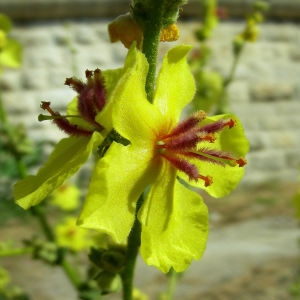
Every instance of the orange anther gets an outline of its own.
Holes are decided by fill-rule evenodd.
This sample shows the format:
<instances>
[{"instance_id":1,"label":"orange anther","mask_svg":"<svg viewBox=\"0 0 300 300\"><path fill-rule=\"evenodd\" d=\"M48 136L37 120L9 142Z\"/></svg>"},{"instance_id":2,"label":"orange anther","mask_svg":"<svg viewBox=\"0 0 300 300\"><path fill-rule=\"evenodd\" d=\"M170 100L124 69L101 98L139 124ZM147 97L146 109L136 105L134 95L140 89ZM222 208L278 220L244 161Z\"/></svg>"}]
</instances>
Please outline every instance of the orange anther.
<instances>
[{"instance_id":1,"label":"orange anther","mask_svg":"<svg viewBox=\"0 0 300 300\"><path fill-rule=\"evenodd\" d=\"M210 186L213 182L213 178L212 177L208 175L208 176L199 175L199 178L203 180L204 182L205 187L206 187Z\"/></svg>"},{"instance_id":2,"label":"orange anther","mask_svg":"<svg viewBox=\"0 0 300 300\"><path fill-rule=\"evenodd\" d=\"M41 108L48 111L52 116L58 115L50 108L50 104L52 103L46 101L42 101L40 105Z\"/></svg>"},{"instance_id":3,"label":"orange anther","mask_svg":"<svg viewBox=\"0 0 300 300\"><path fill-rule=\"evenodd\" d=\"M236 123L235 120L231 119L225 124L228 125L229 128L233 128L231 127L235 126Z\"/></svg>"},{"instance_id":4,"label":"orange anther","mask_svg":"<svg viewBox=\"0 0 300 300\"><path fill-rule=\"evenodd\" d=\"M50 106L51 102L43 101L41 101L40 107L45 110L47 110Z\"/></svg>"},{"instance_id":5,"label":"orange anther","mask_svg":"<svg viewBox=\"0 0 300 300\"><path fill-rule=\"evenodd\" d=\"M247 160L242 158L238 159L236 161L240 168L241 167L242 167L247 164Z\"/></svg>"},{"instance_id":6,"label":"orange anther","mask_svg":"<svg viewBox=\"0 0 300 300\"><path fill-rule=\"evenodd\" d=\"M203 140L205 140L209 142L209 143L213 143L216 139L215 135L212 133L210 133L203 137Z\"/></svg>"}]
</instances>

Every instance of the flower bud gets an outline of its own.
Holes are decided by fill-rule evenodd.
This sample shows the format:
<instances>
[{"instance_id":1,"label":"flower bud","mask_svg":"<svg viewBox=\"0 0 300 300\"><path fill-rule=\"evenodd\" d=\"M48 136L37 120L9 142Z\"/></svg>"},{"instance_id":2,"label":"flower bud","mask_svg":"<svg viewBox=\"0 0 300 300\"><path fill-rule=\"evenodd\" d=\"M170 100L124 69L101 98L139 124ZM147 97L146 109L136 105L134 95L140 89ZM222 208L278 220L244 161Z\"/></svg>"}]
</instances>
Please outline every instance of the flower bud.
<instances>
[{"instance_id":1,"label":"flower bud","mask_svg":"<svg viewBox=\"0 0 300 300\"><path fill-rule=\"evenodd\" d=\"M95 279L100 290L102 295L114 292L117 292L120 288L120 278L118 274L116 274L106 271L104 271L100 273Z\"/></svg>"},{"instance_id":2,"label":"flower bud","mask_svg":"<svg viewBox=\"0 0 300 300\"><path fill-rule=\"evenodd\" d=\"M108 25L108 29L110 38L110 40L113 44L113 42L121 41L126 48L130 48L131 44L135 41L137 44L137 48L141 47L143 37L143 33L141 28L135 21L129 13L126 14L122 15L121 15Z\"/></svg>"}]
</instances>

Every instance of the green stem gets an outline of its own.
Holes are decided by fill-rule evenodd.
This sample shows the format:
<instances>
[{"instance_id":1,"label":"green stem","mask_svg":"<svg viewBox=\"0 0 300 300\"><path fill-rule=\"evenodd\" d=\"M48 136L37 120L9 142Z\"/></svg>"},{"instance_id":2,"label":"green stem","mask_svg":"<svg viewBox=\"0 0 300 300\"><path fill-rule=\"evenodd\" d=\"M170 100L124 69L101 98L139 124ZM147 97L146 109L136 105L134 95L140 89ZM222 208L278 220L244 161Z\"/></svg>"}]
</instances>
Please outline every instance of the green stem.
<instances>
[{"instance_id":1,"label":"green stem","mask_svg":"<svg viewBox=\"0 0 300 300\"><path fill-rule=\"evenodd\" d=\"M31 208L31 211L38 221L41 228L45 236L48 241L55 242L55 235L52 228L48 222L45 214L41 206L36 206ZM79 289L81 282L79 274L75 271L73 267L66 261L65 257L63 257L61 262L61 266L69 279L75 288ZM27 171L26 166L23 161L21 156L17 154L17 150L12 152L14 154L20 178L25 178L27 175ZM8 251L7 253L1 252L0 256L15 255L19 255L27 253L33 249L27 248L22 249L16 249L13 251ZM0 94L0 120L4 125L8 125L7 115L3 105L1 97L1 92ZM12 136L7 136L10 138Z\"/></svg>"},{"instance_id":2,"label":"green stem","mask_svg":"<svg viewBox=\"0 0 300 300\"><path fill-rule=\"evenodd\" d=\"M145 55L147 59L149 66L146 82L145 88L147 95L148 102L152 102L155 88L156 67L157 63L158 49L160 36L160 32L162 28L162 21L161 10L162 12L161 6L163 3L163 1L159 2L156 6L152 8L151 21L145 22L143 32L144 38L143 43L143 47L142 51Z\"/></svg>"},{"instance_id":3,"label":"green stem","mask_svg":"<svg viewBox=\"0 0 300 300\"><path fill-rule=\"evenodd\" d=\"M47 241L56 242L55 235L53 231L51 226L48 221L44 211L42 207L40 206L35 206L31 208L32 213L38 221L40 226ZM81 283L80 275L78 273L70 264L66 259L64 254L63 254L60 264L66 275L74 287L78 290L80 289ZM26 175L26 169L21 159L17 159L17 162L20 174L23 179Z\"/></svg>"},{"instance_id":4,"label":"green stem","mask_svg":"<svg viewBox=\"0 0 300 300\"><path fill-rule=\"evenodd\" d=\"M149 68L146 80L145 89L147 94L147 98L149 102L153 101L155 86L156 71L158 51L160 33L162 26L161 6L164 1L157 1L149 14L151 17L149 21L144 23L143 32L144 38L142 51L145 55L149 65ZM126 256L126 264L120 275L121 275L123 291L123 300L133 300L133 287L134 271L141 240L141 225L137 217L140 208L143 202L143 196L141 196L137 202L135 220L132 228L128 237L128 240Z\"/></svg>"},{"instance_id":5,"label":"green stem","mask_svg":"<svg viewBox=\"0 0 300 300\"><path fill-rule=\"evenodd\" d=\"M48 241L55 242L55 236L51 227L49 223L48 222L43 209L41 206L35 206L31 208L32 213L36 218L37 219L42 230L44 235Z\"/></svg>"},{"instance_id":6,"label":"green stem","mask_svg":"<svg viewBox=\"0 0 300 300\"><path fill-rule=\"evenodd\" d=\"M168 283L168 287L165 300L169 300L173 299L174 294L177 281L178 277L178 273L172 268L169 273L168 275L169 279Z\"/></svg>"},{"instance_id":7,"label":"green stem","mask_svg":"<svg viewBox=\"0 0 300 300\"><path fill-rule=\"evenodd\" d=\"M136 210L135 221L128 237L128 240L126 256L126 263L125 267L121 273L122 284L123 292L123 300L133 300L133 283L135 266L139 248L141 240L140 241L141 235L141 225L137 217L138 212L143 202L143 196L141 196L137 203Z\"/></svg>"},{"instance_id":8,"label":"green stem","mask_svg":"<svg viewBox=\"0 0 300 300\"><path fill-rule=\"evenodd\" d=\"M5 250L0 250L0 257L17 256L31 253L33 252L33 248L31 247L26 247L22 248L18 248Z\"/></svg>"},{"instance_id":9,"label":"green stem","mask_svg":"<svg viewBox=\"0 0 300 300\"><path fill-rule=\"evenodd\" d=\"M82 284L82 282L79 275L75 270L65 258L63 258L61 263L61 267L62 267L65 273L74 287L76 289L79 291Z\"/></svg>"},{"instance_id":10,"label":"green stem","mask_svg":"<svg viewBox=\"0 0 300 300\"><path fill-rule=\"evenodd\" d=\"M223 88L227 88L233 80L235 75L236 69L244 46L238 51L239 52L235 54L234 58L230 71L229 75L224 82L223 86L225 87Z\"/></svg>"},{"instance_id":11,"label":"green stem","mask_svg":"<svg viewBox=\"0 0 300 300\"><path fill-rule=\"evenodd\" d=\"M5 112L2 100L1 93L0 94L0 121L4 124L8 123L7 122L6 112Z\"/></svg>"},{"instance_id":12,"label":"green stem","mask_svg":"<svg viewBox=\"0 0 300 300\"><path fill-rule=\"evenodd\" d=\"M239 60L244 47L242 45L238 52L234 55L234 59L232 64L231 67L230 72L227 78L224 80L223 85L223 91L220 97L216 111L216 114L222 114L227 112L228 111L227 94L227 89L229 85L230 85L234 78Z\"/></svg>"}]
</instances>

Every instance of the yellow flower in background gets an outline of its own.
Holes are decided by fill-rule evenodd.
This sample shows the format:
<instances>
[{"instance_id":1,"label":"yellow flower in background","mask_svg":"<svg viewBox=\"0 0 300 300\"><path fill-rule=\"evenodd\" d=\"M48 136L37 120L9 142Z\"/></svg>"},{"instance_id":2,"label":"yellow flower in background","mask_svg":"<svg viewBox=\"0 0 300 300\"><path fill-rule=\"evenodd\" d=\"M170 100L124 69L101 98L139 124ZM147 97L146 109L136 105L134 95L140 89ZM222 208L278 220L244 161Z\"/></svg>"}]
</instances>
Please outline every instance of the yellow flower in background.
<instances>
[{"instance_id":1,"label":"yellow flower in background","mask_svg":"<svg viewBox=\"0 0 300 300\"><path fill-rule=\"evenodd\" d=\"M91 232L76 225L76 217L66 217L62 223L58 224L55 228L56 240L58 245L72 250L77 252L83 250L87 249L93 245L93 240Z\"/></svg>"},{"instance_id":2,"label":"yellow flower in background","mask_svg":"<svg viewBox=\"0 0 300 300\"><path fill-rule=\"evenodd\" d=\"M17 68L20 66L21 62L22 50L22 46L16 41L8 37L8 35L12 28L12 24L9 18L6 16L0 13L0 74L3 66L4 67Z\"/></svg>"},{"instance_id":3,"label":"yellow flower in background","mask_svg":"<svg viewBox=\"0 0 300 300\"><path fill-rule=\"evenodd\" d=\"M79 188L75 185L71 184L64 184L53 192L51 196L51 204L55 205L56 206L65 211L74 210L78 208L80 203L80 192Z\"/></svg>"},{"instance_id":4,"label":"yellow flower in background","mask_svg":"<svg viewBox=\"0 0 300 300\"><path fill-rule=\"evenodd\" d=\"M144 293L139 290L140 289L134 288L133 293L133 300L149 300L149 297Z\"/></svg>"},{"instance_id":5,"label":"yellow flower in background","mask_svg":"<svg viewBox=\"0 0 300 300\"><path fill-rule=\"evenodd\" d=\"M0 267L0 292L4 290L7 286L11 280L10 277L9 273L4 269L5 268Z\"/></svg>"}]
</instances>

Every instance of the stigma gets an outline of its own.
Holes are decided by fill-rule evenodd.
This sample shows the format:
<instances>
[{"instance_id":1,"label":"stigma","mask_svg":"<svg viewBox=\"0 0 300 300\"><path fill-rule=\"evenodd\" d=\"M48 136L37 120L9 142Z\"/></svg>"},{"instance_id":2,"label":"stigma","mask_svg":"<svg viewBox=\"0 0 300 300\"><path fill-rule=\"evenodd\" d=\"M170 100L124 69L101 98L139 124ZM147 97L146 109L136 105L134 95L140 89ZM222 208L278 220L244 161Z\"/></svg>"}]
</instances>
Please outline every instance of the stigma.
<instances>
[{"instance_id":1,"label":"stigma","mask_svg":"<svg viewBox=\"0 0 300 300\"><path fill-rule=\"evenodd\" d=\"M201 170L199 170L199 164L196 165L196 161L201 161L219 165L225 167L226 165L243 167L248 162L243 158L236 158L233 154L214 148L214 142L218 139L219 135L223 130L233 128L236 124L235 120L231 118L227 119L222 119L212 122L202 122L206 119L206 115L204 111L198 111L186 119L181 122L168 133L158 137L156 144L156 149L158 154L165 159L178 170L184 172L190 179L195 181L202 180L205 186L210 186L213 182L213 178L208 174L201 174Z\"/></svg>"}]
</instances>

